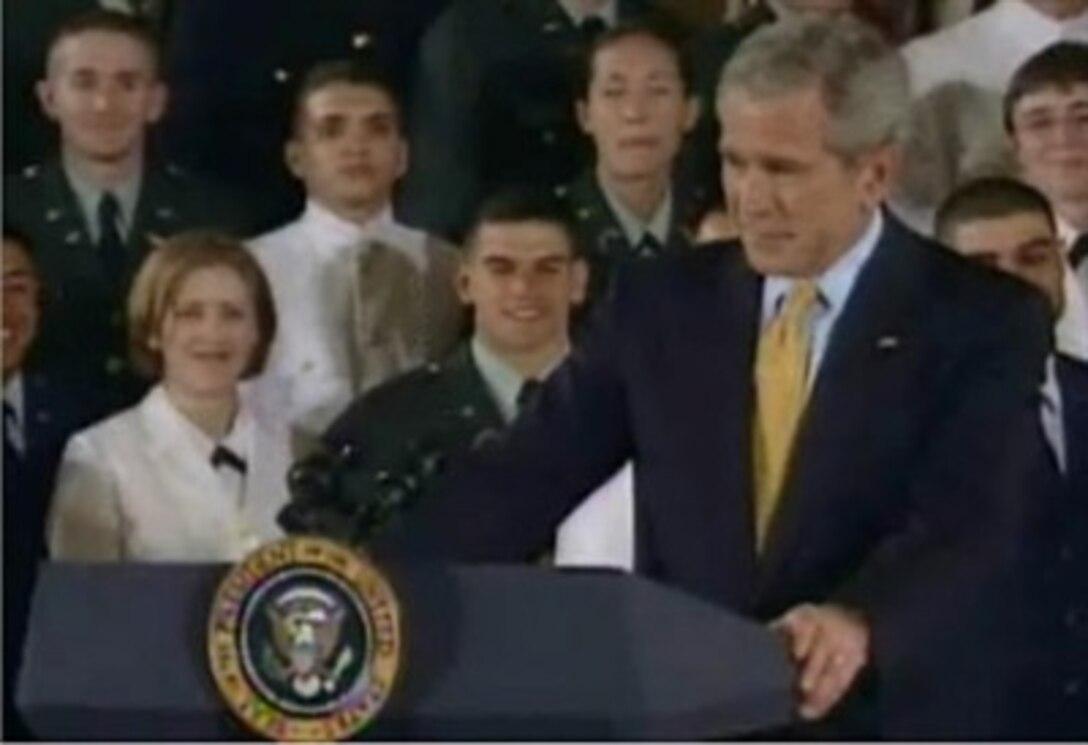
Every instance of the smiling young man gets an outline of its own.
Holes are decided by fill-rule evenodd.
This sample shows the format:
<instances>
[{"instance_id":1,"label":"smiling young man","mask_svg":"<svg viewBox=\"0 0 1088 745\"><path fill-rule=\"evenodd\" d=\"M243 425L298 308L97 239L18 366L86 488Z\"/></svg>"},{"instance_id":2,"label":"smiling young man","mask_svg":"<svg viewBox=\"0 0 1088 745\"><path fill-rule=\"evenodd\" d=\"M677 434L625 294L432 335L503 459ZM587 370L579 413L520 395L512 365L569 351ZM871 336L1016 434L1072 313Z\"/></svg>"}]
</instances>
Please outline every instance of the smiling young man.
<instances>
[{"instance_id":1,"label":"smiling young man","mask_svg":"<svg viewBox=\"0 0 1088 745\"><path fill-rule=\"evenodd\" d=\"M1065 305L1056 330L1058 349L1084 361L1088 361L1088 43L1062 42L1049 47L1028 59L1013 75L1004 102L1006 128L1012 140L1022 178L1046 196L1051 204L1066 261L1062 263Z\"/></svg>"},{"instance_id":2,"label":"smiling young man","mask_svg":"<svg viewBox=\"0 0 1088 745\"><path fill-rule=\"evenodd\" d=\"M1008 680L989 664L1000 650L990 635L1003 621L1004 550L1034 446L1034 401L1049 337L1046 303L1019 283L976 266L911 233L882 210L896 163L896 137L910 98L904 64L873 30L850 18L788 21L767 26L749 37L723 72L717 109L722 121L723 181L742 239L622 268L587 337L546 382L536 404L493 446L474 454L405 520L371 547L378 553L493 561L525 559L548 544L557 524L600 482L628 460L634 461L636 570L769 625L781 635L796 666L797 714L811 734L837 739L981 737L998 730Z\"/></svg>"},{"instance_id":3,"label":"smiling young man","mask_svg":"<svg viewBox=\"0 0 1088 745\"><path fill-rule=\"evenodd\" d=\"M358 393L418 364L445 356L455 339L461 317L451 286L457 258L451 246L396 221L391 204L394 187L407 168L409 155L400 110L392 85L379 70L347 62L328 62L311 69L297 92L292 134L284 149L287 166L305 188L306 207L298 219L251 241L251 248L268 276L283 319L269 362L270 378L285 392L290 418L297 428L308 435L319 435Z\"/></svg>"},{"instance_id":4,"label":"smiling young man","mask_svg":"<svg viewBox=\"0 0 1088 745\"><path fill-rule=\"evenodd\" d=\"M653 257L685 247L701 206L692 189L674 177L674 166L686 133L693 127L699 110L690 88L690 72L678 44L667 29L651 23L627 23L604 33L588 51L583 86L575 108L581 129L592 139L595 150L595 164L564 190L576 222L578 239L591 268L589 300L601 296L618 263L632 259Z\"/></svg>"},{"instance_id":5,"label":"smiling young man","mask_svg":"<svg viewBox=\"0 0 1088 745\"><path fill-rule=\"evenodd\" d=\"M446 469L489 441L500 437L522 408L530 406L540 385L567 356L571 346L568 329L572 312L585 298L587 266L579 256L565 209L550 196L513 189L486 200L469 235L457 281L461 301L472 310L474 335L442 363L424 367L392 380L359 399L331 426L324 441L335 452L350 444L362 454L362 466L347 477L341 503L358 504L364 500L382 501L414 479L420 480L405 503L387 512L375 532L386 527L385 521L404 517L418 499L425 502L440 470L427 465L439 463ZM555 561L564 564L603 564L625 569L631 567L633 524L629 472L623 472L587 500L586 509L571 516L556 532ZM349 514L331 514L322 518L337 536L359 538Z\"/></svg>"},{"instance_id":6,"label":"smiling young man","mask_svg":"<svg viewBox=\"0 0 1088 745\"><path fill-rule=\"evenodd\" d=\"M243 227L238 204L218 189L190 177L176 167L155 159L149 151L150 130L162 116L167 103L167 86L160 76L159 52L153 35L141 21L120 13L96 10L69 20L57 30L48 49L45 74L37 89L43 112L59 126L60 148L57 157L39 166L32 166L8 182L4 196L6 217L34 243L39 272L51 295L42 323L43 332L39 352L117 391L117 406L130 402L140 389L128 375L123 307L130 279L154 239L197 224L227 229Z\"/></svg>"}]
</instances>

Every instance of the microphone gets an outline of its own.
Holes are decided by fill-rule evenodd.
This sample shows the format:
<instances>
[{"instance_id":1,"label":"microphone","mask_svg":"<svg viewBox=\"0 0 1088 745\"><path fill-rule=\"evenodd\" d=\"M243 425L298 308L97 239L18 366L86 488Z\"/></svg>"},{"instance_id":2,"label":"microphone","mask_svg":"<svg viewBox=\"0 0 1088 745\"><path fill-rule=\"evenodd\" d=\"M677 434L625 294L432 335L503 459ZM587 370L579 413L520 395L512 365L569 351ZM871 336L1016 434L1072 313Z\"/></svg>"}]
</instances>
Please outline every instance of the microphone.
<instances>
[{"instance_id":1,"label":"microphone","mask_svg":"<svg viewBox=\"0 0 1088 745\"><path fill-rule=\"evenodd\" d=\"M345 541L350 535L348 519L352 510L344 501L342 485L346 473L361 466L365 461L362 451L352 443L346 443L335 449L322 448L297 462L288 472L287 479L291 499L278 516L279 525L288 533L316 534Z\"/></svg>"}]
</instances>

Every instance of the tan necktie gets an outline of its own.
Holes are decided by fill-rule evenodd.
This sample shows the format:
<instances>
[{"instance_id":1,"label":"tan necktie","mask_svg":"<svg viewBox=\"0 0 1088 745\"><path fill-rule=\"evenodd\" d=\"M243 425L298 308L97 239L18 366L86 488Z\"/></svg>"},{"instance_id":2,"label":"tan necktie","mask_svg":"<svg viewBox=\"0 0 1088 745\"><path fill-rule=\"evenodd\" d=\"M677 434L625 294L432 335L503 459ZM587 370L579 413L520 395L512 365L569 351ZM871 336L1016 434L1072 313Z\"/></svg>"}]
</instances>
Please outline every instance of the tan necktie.
<instances>
[{"instance_id":1,"label":"tan necktie","mask_svg":"<svg viewBox=\"0 0 1088 745\"><path fill-rule=\"evenodd\" d=\"M807 371L810 352L810 315L819 295L816 284L810 280L797 282L786 297L778 314L766 327L760 336L756 361L756 414L754 422L754 456L755 506L757 547L762 548L768 527L777 507L787 468L791 449L807 396Z\"/></svg>"}]
</instances>

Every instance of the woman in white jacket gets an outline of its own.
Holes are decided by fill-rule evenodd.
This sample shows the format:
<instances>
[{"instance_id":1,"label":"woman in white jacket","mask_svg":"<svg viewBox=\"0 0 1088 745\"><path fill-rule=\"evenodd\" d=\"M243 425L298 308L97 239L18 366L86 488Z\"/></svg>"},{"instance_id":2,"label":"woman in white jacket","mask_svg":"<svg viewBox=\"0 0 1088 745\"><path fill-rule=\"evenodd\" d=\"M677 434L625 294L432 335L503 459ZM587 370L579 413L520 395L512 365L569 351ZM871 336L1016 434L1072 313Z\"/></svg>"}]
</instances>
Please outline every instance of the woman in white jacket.
<instances>
[{"instance_id":1,"label":"woman in white jacket","mask_svg":"<svg viewBox=\"0 0 1088 745\"><path fill-rule=\"evenodd\" d=\"M67 447L60 470L47 536L53 559L76 561L235 561L259 545L282 535L275 516L288 499L286 476L291 460L289 431L284 418L264 405L241 382L261 371L277 324L268 282L250 254L237 242L214 233L192 231L167 239L149 255L135 278L128 302L130 352L135 368L159 381L139 404L75 435Z\"/></svg>"}]
</instances>

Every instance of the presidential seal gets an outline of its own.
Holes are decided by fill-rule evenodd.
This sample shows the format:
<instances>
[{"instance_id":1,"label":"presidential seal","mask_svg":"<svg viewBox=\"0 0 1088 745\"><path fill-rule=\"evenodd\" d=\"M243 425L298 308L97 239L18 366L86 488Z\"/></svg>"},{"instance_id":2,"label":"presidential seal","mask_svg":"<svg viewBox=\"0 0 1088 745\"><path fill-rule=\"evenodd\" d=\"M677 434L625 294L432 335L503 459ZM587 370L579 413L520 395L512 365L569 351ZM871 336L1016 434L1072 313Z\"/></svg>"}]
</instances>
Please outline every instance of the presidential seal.
<instances>
[{"instance_id":1,"label":"presidential seal","mask_svg":"<svg viewBox=\"0 0 1088 745\"><path fill-rule=\"evenodd\" d=\"M393 590L376 568L345 546L313 537L291 537L257 549L227 574L216 592L208 624L208 655L214 682L230 709L253 731L276 741L339 740L356 734L378 714L394 687L402 648L399 609Z\"/></svg>"}]
</instances>

